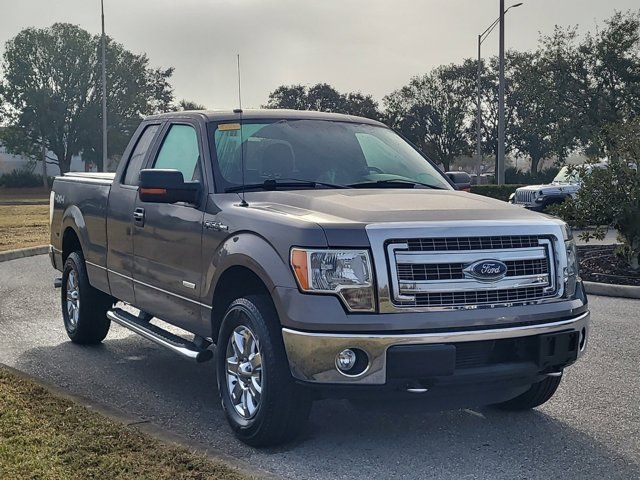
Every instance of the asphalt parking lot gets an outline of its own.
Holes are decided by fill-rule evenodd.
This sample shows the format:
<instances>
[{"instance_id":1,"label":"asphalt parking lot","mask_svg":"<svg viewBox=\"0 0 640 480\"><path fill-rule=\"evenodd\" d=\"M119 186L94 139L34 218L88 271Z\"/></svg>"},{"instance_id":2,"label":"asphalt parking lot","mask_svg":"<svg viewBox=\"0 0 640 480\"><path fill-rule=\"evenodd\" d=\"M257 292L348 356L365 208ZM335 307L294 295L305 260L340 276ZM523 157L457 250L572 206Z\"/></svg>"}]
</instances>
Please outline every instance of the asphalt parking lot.
<instances>
[{"instance_id":1,"label":"asphalt parking lot","mask_svg":"<svg viewBox=\"0 0 640 480\"><path fill-rule=\"evenodd\" d=\"M60 314L58 291L51 287L55 273L45 255L0 263L0 362L43 379L75 393L105 403L286 478L400 478L503 479L594 478L621 479L640 478L640 301L601 297L591 297L592 325L589 349L583 360L568 370L556 396L545 406L527 413L504 413L487 408L425 413L413 408L409 411L391 405L383 410L358 410L346 401L324 401L315 403L308 428L300 441L282 448L258 451L236 441L227 425L217 399L213 363L195 364L176 356L114 324L104 344L96 347L82 347L71 344L65 335Z\"/></svg>"}]
</instances>

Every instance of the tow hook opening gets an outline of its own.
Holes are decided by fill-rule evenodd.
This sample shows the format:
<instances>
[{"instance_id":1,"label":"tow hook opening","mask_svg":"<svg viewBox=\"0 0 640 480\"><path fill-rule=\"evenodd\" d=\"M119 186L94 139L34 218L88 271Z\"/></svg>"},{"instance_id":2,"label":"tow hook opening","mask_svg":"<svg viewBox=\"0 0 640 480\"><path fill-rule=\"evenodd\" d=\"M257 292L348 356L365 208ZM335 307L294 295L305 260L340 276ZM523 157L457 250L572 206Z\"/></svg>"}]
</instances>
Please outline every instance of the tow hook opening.
<instances>
[{"instance_id":1,"label":"tow hook opening","mask_svg":"<svg viewBox=\"0 0 640 480\"><path fill-rule=\"evenodd\" d=\"M417 381L414 381L407 383L405 388L406 392L416 394L420 394L428 392L428 390L427 386Z\"/></svg>"},{"instance_id":2,"label":"tow hook opening","mask_svg":"<svg viewBox=\"0 0 640 480\"><path fill-rule=\"evenodd\" d=\"M586 329L587 328L583 327L580 333L579 342L579 351L582 352L585 350L586 346L586 340L587 338L586 333Z\"/></svg>"}]
</instances>

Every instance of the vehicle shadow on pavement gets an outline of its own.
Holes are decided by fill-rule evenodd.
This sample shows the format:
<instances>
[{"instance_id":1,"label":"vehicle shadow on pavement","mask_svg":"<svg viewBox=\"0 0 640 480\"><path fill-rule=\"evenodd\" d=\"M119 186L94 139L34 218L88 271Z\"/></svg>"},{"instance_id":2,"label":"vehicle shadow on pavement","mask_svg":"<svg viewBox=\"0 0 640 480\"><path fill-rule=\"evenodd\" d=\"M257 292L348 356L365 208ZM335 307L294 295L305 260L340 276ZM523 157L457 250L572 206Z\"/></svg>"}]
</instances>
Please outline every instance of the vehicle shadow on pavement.
<instances>
[{"instance_id":1,"label":"vehicle shadow on pavement","mask_svg":"<svg viewBox=\"0 0 640 480\"><path fill-rule=\"evenodd\" d=\"M118 335L97 346L85 347L63 342L55 346L31 348L16 359L15 367L70 391L149 421L222 452L252 461L258 466L285 476L328 478L379 478L395 475L410 478L559 478L640 478L640 465L637 458L623 456L587 433L547 412L547 408L521 413L502 412L488 408L433 412L425 412L390 402L385 409L367 410L343 400L324 400L315 403L309 426L299 440L283 447L257 451L235 440L226 422L218 400L213 361L200 365L180 358L134 335ZM551 402L564 402L564 396L560 395Z\"/></svg>"}]
</instances>

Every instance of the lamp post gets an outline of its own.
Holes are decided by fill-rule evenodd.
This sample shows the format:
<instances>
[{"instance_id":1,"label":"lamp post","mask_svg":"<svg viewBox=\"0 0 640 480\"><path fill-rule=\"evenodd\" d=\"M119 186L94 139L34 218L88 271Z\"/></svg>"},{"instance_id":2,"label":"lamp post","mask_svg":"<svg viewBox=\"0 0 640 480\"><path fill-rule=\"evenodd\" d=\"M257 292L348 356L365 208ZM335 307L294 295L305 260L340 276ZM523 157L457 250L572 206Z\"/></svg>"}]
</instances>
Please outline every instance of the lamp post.
<instances>
[{"instance_id":1,"label":"lamp post","mask_svg":"<svg viewBox=\"0 0 640 480\"><path fill-rule=\"evenodd\" d=\"M521 6L523 2L512 5L505 10L504 7L504 0L500 0L500 16L485 29L478 37L477 90L476 138L477 146L476 150L477 160L476 171L478 182L481 172L482 153L481 142L481 123L482 119L481 106L481 77L482 69L481 46L484 41L498 24L500 24L500 61L499 100L499 120L498 151L496 178L498 184L504 183L504 15L511 9ZM500 159L502 152L502 161Z\"/></svg>"},{"instance_id":2,"label":"lamp post","mask_svg":"<svg viewBox=\"0 0 640 480\"><path fill-rule=\"evenodd\" d=\"M101 72L102 94L102 171L106 171L107 163L107 114L106 91L106 42L105 35L104 12L104 0L101 0L101 24L102 28L101 45Z\"/></svg>"}]
</instances>

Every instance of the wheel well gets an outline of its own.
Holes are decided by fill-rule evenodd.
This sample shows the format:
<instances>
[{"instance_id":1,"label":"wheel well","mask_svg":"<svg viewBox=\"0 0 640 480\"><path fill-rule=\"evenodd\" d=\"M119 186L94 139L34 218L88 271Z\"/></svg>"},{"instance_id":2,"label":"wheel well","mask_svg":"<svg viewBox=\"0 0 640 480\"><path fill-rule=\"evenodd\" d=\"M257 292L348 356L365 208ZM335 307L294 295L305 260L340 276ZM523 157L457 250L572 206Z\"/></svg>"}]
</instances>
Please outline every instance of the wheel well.
<instances>
[{"instance_id":1,"label":"wheel well","mask_svg":"<svg viewBox=\"0 0 640 480\"><path fill-rule=\"evenodd\" d=\"M214 343L217 339L218 332L227 309L230 304L238 298L249 295L264 294L271 298L268 288L260 278L253 271L248 268L240 266L235 266L226 270L220 278L216 286L213 297L212 312L212 336Z\"/></svg>"},{"instance_id":2,"label":"wheel well","mask_svg":"<svg viewBox=\"0 0 640 480\"><path fill-rule=\"evenodd\" d=\"M80 241L75 231L69 226L65 231L63 235L62 246L62 258L63 264L71 252L77 251L81 251L82 249Z\"/></svg>"}]
</instances>

